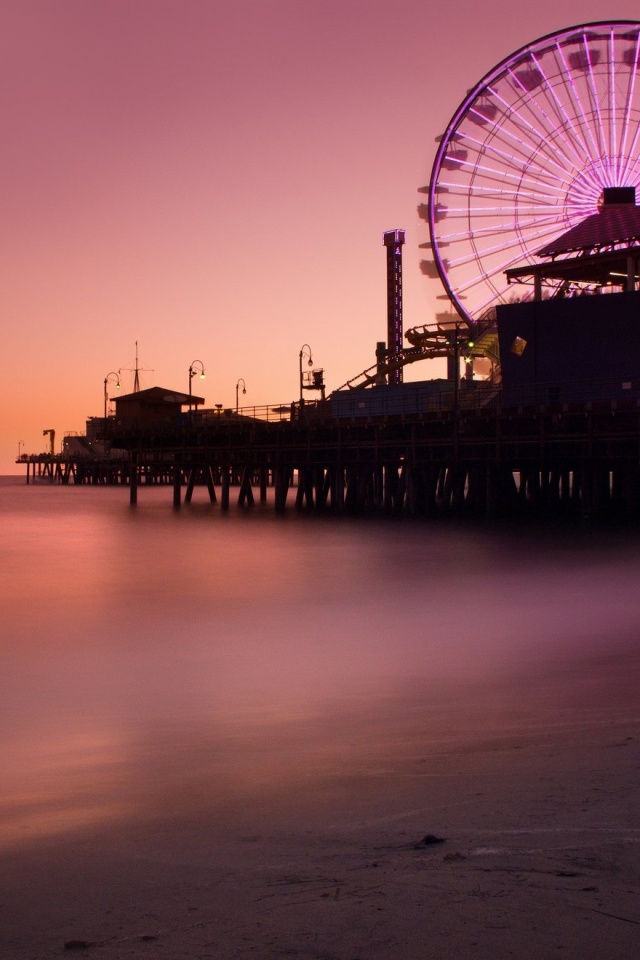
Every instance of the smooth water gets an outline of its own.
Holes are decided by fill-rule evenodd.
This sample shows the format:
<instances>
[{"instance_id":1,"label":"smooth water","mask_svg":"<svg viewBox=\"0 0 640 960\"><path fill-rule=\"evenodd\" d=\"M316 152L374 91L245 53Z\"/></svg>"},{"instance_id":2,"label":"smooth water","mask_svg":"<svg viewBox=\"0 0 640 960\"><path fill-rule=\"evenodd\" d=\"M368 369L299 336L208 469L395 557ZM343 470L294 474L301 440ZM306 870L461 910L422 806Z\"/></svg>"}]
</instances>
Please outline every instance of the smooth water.
<instances>
[{"instance_id":1,"label":"smooth water","mask_svg":"<svg viewBox=\"0 0 640 960\"><path fill-rule=\"evenodd\" d=\"M320 518L289 513L277 518L268 505L222 515L199 490L192 505L173 512L170 488L141 488L137 509L129 508L127 489L31 485L7 477L0 486L2 661L0 676L0 814L0 844L7 846L114 823L194 815L205 808L231 818L244 803L286 811L297 784L335 779L336 771L368 770L419 746L422 753L450 748L463 729L476 735L524 724L560 724L577 702L586 717L615 709L616 691L607 687L608 663L637 649L639 622L640 535L618 531L503 529L401 520Z\"/></svg>"}]
</instances>

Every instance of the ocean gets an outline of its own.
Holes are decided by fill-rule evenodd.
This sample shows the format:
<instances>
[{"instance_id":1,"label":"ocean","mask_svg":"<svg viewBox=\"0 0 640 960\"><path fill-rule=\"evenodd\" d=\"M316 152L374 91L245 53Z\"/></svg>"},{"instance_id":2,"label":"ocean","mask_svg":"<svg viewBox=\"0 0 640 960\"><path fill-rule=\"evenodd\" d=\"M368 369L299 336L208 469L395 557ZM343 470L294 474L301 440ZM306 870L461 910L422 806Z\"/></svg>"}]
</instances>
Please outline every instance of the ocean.
<instances>
[{"instance_id":1,"label":"ocean","mask_svg":"<svg viewBox=\"0 0 640 960\"><path fill-rule=\"evenodd\" d=\"M620 661L629 660L626 684L635 685L639 626L640 532L579 527L502 527L397 518L337 518L299 515L293 508L277 517L269 504L223 514L197 489L192 504L174 512L171 487L140 488L137 508L129 507L127 488L29 485L17 476L0 482L0 521L2 530L0 718L0 847L14 848L110 825L198 816L205 809L220 822L269 809L274 817L287 817L309 783L329 802L345 773L377 771L405 756L459 748L471 739L610 720L631 702L620 688Z\"/></svg>"}]
</instances>

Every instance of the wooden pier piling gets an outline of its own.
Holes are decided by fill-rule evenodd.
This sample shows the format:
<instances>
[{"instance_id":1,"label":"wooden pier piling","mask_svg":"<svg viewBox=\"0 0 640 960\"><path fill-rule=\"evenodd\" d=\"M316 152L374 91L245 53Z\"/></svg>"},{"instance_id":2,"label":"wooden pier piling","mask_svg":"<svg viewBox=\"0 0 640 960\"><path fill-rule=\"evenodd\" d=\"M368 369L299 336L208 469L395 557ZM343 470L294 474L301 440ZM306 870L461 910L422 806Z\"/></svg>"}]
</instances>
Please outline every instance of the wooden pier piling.
<instances>
[{"instance_id":1,"label":"wooden pier piling","mask_svg":"<svg viewBox=\"0 0 640 960\"><path fill-rule=\"evenodd\" d=\"M211 505L229 512L232 489L237 489L237 504L245 508L268 503L270 486L272 507L279 515L287 510L290 490L295 489L294 507L303 512L404 515L414 517L470 517L496 519L507 516L564 516L587 520L612 517L640 521L640 401L575 408L548 405L516 410L491 410L393 417L323 418L277 422L196 421L186 418L168 430L167 425L120 428L111 438L113 445L128 452L123 458L101 462L40 456L26 462L26 482L128 484L130 505L137 504L139 485L172 485L174 508L191 503L196 487L206 487Z\"/></svg>"}]
</instances>

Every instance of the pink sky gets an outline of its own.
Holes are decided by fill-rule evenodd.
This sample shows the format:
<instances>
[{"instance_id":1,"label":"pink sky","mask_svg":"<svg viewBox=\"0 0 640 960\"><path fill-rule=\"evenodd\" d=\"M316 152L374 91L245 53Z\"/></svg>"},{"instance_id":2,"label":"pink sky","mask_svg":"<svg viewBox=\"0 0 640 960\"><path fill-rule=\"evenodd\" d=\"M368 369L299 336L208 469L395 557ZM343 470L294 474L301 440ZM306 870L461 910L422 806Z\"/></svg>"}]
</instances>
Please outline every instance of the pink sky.
<instances>
[{"instance_id":1,"label":"pink sky","mask_svg":"<svg viewBox=\"0 0 640 960\"><path fill-rule=\"evenodd\" d=\"M526 43L556 29L593 20L638 18L638 0L619 0L609 12L596 0L543 0L517 8L511 0L433 4L427 0L234 0L25 0L0 11L2 225L0 287L3 322L0 473L16 473L15 454L46 450L43 429L55 428L57 447L65 432L83 431L86 417L103 413L103 381L108 372L132 366L138 340L143 384L187 390L189 363L202 359L208 378L193 383L210 404L234 405L236 381L242 376L247 384L246 405L290 402L298 394L298 354L303 342L312 346L316 366L323 366L331 390L374 362L375 343L386 335L384 230L404 228L405 328L433 320L441 284L423 279L418 266L427 230L417 217L418 187L428 182L436 142L465 93L496 63ZM442 375L440 367L421 363L410 370L408 380ZM123 373L123 388L132 389L131 374Z\"/></svg>"}]
</instances>

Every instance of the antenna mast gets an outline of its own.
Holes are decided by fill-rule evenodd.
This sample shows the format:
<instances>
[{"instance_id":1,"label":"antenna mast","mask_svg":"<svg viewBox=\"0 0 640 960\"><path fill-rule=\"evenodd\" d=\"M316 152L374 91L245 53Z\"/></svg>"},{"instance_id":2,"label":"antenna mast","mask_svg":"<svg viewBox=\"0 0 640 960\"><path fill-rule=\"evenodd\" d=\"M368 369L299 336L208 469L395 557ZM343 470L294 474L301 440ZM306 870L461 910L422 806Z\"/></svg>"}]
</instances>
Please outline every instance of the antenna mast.
<instances>
[{"instance_id":1,"label":"antenna mast","mask_svg":"<svg viewBox=\"0 0 640 960\"><path fill-rule=\"evenodd\" d=\"M140 383L139 372L153 372L153 369L149 368L139 368L138 351L138 342L136 339L135 344L135 368L120 368L128 372L133 372L134 376L133 393L140 392Z\"/></svg>"},{"instance_id":2,"label":"antenna mast","mask_svg":"<svg viewBox=\"0 0 640 960\"><path fill-rule=\"evenodd\" d=\"M133 392L139 392L140 390L139 376L138 355L138 342L136 339L135 344L135 351L136 349L135 358L135 370Z\"/></svg>"}]
</instances>

